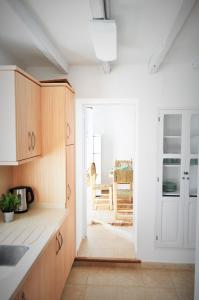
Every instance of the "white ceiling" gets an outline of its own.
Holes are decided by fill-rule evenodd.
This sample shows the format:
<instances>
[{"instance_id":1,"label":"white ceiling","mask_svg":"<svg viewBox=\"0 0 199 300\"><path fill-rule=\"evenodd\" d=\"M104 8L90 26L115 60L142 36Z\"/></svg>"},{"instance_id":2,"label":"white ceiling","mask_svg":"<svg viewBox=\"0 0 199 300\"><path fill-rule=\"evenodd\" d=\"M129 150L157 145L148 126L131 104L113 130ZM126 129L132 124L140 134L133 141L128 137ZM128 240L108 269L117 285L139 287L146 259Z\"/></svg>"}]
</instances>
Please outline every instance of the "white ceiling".
<instances>
[{"instance_id":1,"label":"white ceiling","mask_svg":"<svg viewBox=\"0 0 199 300\"><path fill-rule=\"evenodd\" d=\"M148 62L150 57L155 53L157 48L163 43L165 38L169 32L179 10L182 0L110 0L110 17L116 20L118 32L118 59L116 63L131 64L143 64ZM89 4L89 0L26 0L33 12L40 20L45 30L66 61L70 64L96 64L100 63L95 57L89 31L89 22L91 15ZM5 49L17 58L25 66L47 66L51 64L48 60L34 44L31 33L5 0L0 0L0 48ZM199 37L198 33L199 23L199 2L198 0L189 18L174 44L168 56L166 61L174 63L191 62L196 58L199 52Z\"/></svg>"}]
</instances>

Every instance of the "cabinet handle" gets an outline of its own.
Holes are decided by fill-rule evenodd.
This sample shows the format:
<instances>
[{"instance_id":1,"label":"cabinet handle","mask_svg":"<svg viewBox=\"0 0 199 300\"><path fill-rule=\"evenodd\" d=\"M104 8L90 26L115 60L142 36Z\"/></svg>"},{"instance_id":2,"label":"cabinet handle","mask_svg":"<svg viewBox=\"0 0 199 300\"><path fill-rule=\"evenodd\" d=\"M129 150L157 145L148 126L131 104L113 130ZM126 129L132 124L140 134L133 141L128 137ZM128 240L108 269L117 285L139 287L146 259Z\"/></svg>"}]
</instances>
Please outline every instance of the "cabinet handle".
<instances>
[{"instance_id":1,"label":"cabinet handle","mask_svg":"<svg viewBox=\"0 0 199 300\"><path fill-rule=\"evenodd\" d=\"M61 239L61 243L60 250L62 248L63 242L63 238L61 233L59 231L59 235Z\"/></svg>"},{"instance_id":2,"label":"cabinet handle","mask_svg":"<svg viewBox=\"0 0 199 300\"><path fill-rule=\"evenodd\" d=\"M21 299L23 300L27 300L24 292L22 292Z\"/></svg>"},{"instance_id":3,"label":"cabinet handle","mask_svg":"<svg viewBox=\"0 0 199 300\"><path fill-rule=\"evenodd\" d=\"M71 137L70 136L70 132L71 134L70 130L70 126L68 122L67 123L67 138Z\"/></svg>"},{"instance_id":4,"label":"cabinet handle","mask_svg":"<svg viewBox=\"0 0 199 300\"><path fill-rule=\"evenodd\" d=\"M69 193L67 193L67 199L69 202L71 195L71 189L69 184L67 184L67 186Z\"/></svg>"},{"instance_id":5,"label":"cabinet handle","mask_svg":"<svg viewBox=\"0 0 199 300\"><path fill-rule=\"evenodd\" d=\"M58 249L56 249L56 254L57 256L61 248L60 242L56 234L56 240L58 247Z\"/></svg>"},{"instance_id":6,"label":"cabinet handle","mask_svg":"<svg viewBox=\"0 0 199 300\"><path fill-rule=\"evenodd\" d=\"M184 174L184 175L188 175L190 173L185 171Z\"/></svg>"},{"instance_id":7,"label":"cabinet handle","mask_svg":"<svg viewBox=\"0 0 199 300\"><path fill-rule=\"evenodd\" d=\"M189 180L189 177L187 177L187 180Z\"/></svg>"},{"instance_id":8,"label":"cabinet handle","mask_svg":"<svg viewBox=\"0 0 199 300\"><path fill-rule=\"evenodd\" d=\"M32 133L28 132L28 150L31 151L32 143L32 139L31 134Z\"/></svg>"},{"instance_id":9,"label":"cabinet handle","mask_svg":"<svg viewBox=\"0 0 199 300\"><path fill-rule=\"evenodd\" d=\"M183 175L182 179L184 180L185 178Z\"/></svg>"},{"instance_id":10,"label":"cabinet handle","mask_svg":"<svg viewBox=\"0 0 199 300\"><path fill-rule=\"evenodd\" d=\"M34 132L32 132L32 142L33 140L32 145L32 150L36 149L35 148L36 142L36 137Z\"/></svg>"}]
</instances>

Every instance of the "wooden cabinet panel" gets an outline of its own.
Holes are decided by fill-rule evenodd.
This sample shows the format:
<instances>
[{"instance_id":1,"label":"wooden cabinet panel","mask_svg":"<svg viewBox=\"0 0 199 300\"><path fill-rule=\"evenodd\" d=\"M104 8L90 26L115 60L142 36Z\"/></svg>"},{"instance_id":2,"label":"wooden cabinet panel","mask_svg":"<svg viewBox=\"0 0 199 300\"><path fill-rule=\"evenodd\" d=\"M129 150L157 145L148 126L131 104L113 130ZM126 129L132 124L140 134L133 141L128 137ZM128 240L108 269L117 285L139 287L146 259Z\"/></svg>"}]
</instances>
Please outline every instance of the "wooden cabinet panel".
<instances>
[{"instance_id":1,"label":"wooden cabinet panel","mask_svg":"<svg viewBox=\"0 0 199 300\"><path fill-rule=\"evenodd\" d=\"M33 82L31 82L31 102L29 106L29 120L30 124L31 140L32 147L31 152L32 152L32 156L36 156L41 154L41 111L40 90L40 86Z\"/></svg>"},{"instance_id":2,"label":"wooden cabinet panel","mask_svg":"<svg viewBox=\"0 0 199 300\"><path fill-rule=\"evenodd\" d=\"M0 164L5 165L16 165L21 164L26 161L32 159L32 158L41 154L40 123L40 85L36 83L32 80L19 72L15 70L0 71L1 82L0 87L0 104L4 115L0 115L1 120L0 123L0 132L2 136L6 136L3 139L0 151Z\"/></svg>"},{"instance_id":3,"label":"wooden cabinet panel","mask_svg":"<svg viewBox=\"0 0 199 300\"><path fill-rule=\"evenodd\" d=\"M70 214L72 213L74 216L75 212L75 146L73 145L71 145L66 147L66 206L68 209Z\"/></svg>"},{"instance_id":4,"label":"wooden cabinet panel","mask_svg":"<svg viewBox=\"0 0 199 300\"><path fill-rule=\"evenodd\" d=\"M74 93L73 93L68 89L66 89L66 145L70 145L75 144L75 106Z\"/></svg>"},{"instance_id":5,"label":"wooden cabinet panel","mask_svg":"<svg viewBox=\"0 0 199 300\"><path fill-rule=\"evenodd\" d=\"M38 263L39 273L40 293L40 299L43 300L56 300L55 293L55 281L56 275L55 271L56 259L56 238L54 237L49 243L47 247L44 251Z\"/></svg>"},{"instance_id":6,"label":"wooden cabinet panel","mask_svg":"<svg viewBox=\"0 0 199 300\"><path fill-rule=\"evenodd\" d=\"M37 263L35 263L32 268L30 273L23 286L19 294L19 300L33 300L40 299L40 295L39 276L39 271L40 271Z\"/></svg>"},{"instance_id":7,"label":"wooden cabinet panel","mask_svg":"<svg viewBox=\"0 0 199 300\"><path fill-rule=\"evenodd\" d=\"M15 95L16 99L15 103L16 107L16 134L17 160L21 160L29 158L31 156L30 151L31 153L31 136L30 127L28 123L29 109L31 98L31 92L30 81L22 75L16 71L15 76Z\"/></svg>"}]
</instances>

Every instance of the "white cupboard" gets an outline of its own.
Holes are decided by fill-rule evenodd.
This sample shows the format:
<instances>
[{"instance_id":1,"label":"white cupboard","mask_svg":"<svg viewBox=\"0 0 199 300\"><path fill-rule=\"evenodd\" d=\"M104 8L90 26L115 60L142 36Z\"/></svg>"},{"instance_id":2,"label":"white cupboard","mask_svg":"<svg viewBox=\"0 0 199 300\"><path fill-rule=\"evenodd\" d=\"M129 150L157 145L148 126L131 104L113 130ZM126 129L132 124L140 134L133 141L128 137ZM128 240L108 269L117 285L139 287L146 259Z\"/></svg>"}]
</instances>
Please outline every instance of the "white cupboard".
<instances>
[{"instance_id":1,"label":"white cupboard","mask_svg":"<svg viewBox=\"0 0 199 300\"><path fill-rule=\"evenodd\" d=\"M157 201L157 212L156 245L162 247L174 247L195 248L196 212L197 192L198 157L199 127L199 111L193 110L161 110L158 118L159 124L158 167L157 186L158 184Z\"/></svg>"}]
</instances>

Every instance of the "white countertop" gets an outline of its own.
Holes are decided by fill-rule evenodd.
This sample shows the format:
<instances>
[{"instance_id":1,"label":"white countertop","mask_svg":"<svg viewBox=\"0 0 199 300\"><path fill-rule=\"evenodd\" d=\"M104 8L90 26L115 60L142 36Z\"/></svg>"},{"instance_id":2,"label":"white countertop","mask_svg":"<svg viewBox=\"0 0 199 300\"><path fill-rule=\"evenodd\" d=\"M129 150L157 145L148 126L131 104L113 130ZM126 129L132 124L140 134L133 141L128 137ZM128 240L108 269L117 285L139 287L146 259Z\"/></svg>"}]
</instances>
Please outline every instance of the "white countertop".
<instances>
[{"instance_id":1,"label":"white countertop","mask_svg":"<svg viewBox=\"0 0 199 300\"><path fill-rule=\"evenodd\" d=\"M9 223L4 223L2 214L0 217L0 245L24 245L29 247L29 249L17 264L16 266L0 266L0 300L6 300L10 299L14 294L16 290L23 280L33 264L47 243L50 239L55 233L62 223L64 218L67 214L67 210L62 208L55 209L39 208L31 208L27 213L19 214L15 214L15 218L13 222Z\"/></svg>"}]
</instances>

